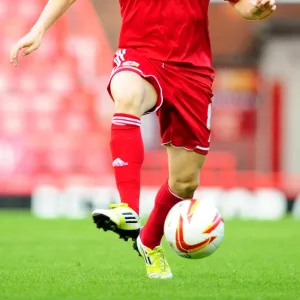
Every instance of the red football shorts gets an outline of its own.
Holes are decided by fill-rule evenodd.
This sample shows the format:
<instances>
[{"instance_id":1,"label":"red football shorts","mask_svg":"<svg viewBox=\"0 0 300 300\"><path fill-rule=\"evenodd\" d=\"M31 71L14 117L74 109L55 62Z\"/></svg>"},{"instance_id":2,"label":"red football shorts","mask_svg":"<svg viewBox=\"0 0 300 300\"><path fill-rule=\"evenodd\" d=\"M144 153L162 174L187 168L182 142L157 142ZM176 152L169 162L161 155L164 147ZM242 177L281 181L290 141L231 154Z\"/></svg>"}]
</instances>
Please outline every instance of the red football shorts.
<instances>
[{"instance_id":1,"label":"red football shorts","mask_svg":"<svg viewBox=\"0 0 300 300\"><path fill-rule=\"evenodd\" d=\"M180 147L206 155L208 152L210 144L210 129L212 101L213 94L209 85L203 84L203 78L198 74L183 67L179 67L171 63L163 63L159 61L150 59L132 49L121 49L116 52L114 59L114 66L110 80L119 72L126 71L132 71L149 81L156 89L158 96L156 105L150 112L156 111L159 119L162 140L162 144L166 145L169 144L175 147ZM108 91L111 96L110 87L109 81Z\"/></svg>"}]
</instances>

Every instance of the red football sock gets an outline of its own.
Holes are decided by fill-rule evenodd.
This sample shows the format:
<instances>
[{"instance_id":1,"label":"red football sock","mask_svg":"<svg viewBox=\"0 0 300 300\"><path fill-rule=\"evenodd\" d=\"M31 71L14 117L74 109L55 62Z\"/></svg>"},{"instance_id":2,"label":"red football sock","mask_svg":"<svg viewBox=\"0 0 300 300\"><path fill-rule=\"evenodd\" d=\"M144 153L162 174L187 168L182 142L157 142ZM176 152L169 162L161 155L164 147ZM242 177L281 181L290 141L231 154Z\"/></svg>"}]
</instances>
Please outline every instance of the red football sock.
<instances>
[{"instance_id":1,"label":"red football sock","mask_svg":"<svg viewBox=\"0 0 300 300\"><path fill-rule=\"evenodd\" d=\"M154 249L155 247L160 245L164 232L164 223L167 216L171 208L176 204L181 201L186 199L181 198L170 191L169 187L166 182L159 190L155 200L155 205L150 215L148 220L144 226L141 231L141 240L144 245L150 249Z\"/></svg>"},{"instance_id":2,"label":"red football sock","mask_svg":"<svg viewBox=\"0 0 300 300\"><path fill-rule=\"evenodd\" d=\"M141 123L139 118L131 115L118 113L113 116L111 131L111 143L110 143L114 169L115 173L116 184L120 194L121 201L128 204L128 205L139 214L140 181L140 174L144 156L144 147L140 129Z\"/></svg>"}]
</instances>

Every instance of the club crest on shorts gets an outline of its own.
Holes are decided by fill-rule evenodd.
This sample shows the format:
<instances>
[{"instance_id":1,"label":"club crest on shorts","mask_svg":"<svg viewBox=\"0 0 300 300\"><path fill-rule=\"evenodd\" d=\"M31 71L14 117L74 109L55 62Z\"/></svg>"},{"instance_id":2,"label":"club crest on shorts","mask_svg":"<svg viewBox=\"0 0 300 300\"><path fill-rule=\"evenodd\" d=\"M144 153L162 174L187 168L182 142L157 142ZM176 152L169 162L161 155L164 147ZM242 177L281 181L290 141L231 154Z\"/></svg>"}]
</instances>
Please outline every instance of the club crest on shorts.
<instances>
[{"instance_id":1,"label":"club crest on shorts","mask_svg":"<svg viewBox=\"0 0 300 300\"><path fill-rule=\"evenodd\" d=\"M126 61L122 63L122 66L129 66L138 68L140 64L134 61Z\"/></svg>"}]
</instances>

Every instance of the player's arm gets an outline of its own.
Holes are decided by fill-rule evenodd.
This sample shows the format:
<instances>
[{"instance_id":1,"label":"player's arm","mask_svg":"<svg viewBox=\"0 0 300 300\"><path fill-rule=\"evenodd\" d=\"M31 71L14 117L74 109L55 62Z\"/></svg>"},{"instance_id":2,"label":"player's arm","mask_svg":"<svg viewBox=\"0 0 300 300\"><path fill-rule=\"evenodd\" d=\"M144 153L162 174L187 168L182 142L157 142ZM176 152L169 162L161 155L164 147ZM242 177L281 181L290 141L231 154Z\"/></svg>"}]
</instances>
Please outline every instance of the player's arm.
<instances>
[{"instance_id":1,"label":"player's arm","mask_svg":"<svg viewBox=\"0 0 300 300\"><path fill-rule=\"evenodd\" d=\"M236 1L230 2L231 4L242 18L249 20L259 20L264 19L272 14L276 9L276 7L275 0L238 0L240 1Z\"/></svg>"},{"instance_id":2,"label":"player's arm","mask_svg":"<svg viewBox=\"0 0 300 300\"><path fill-rule=\"evenodd\" d=\"M32 28L29 33L20 39L12 48L10 54L10 61L14 66L18 66L18 55L20 50L24 49L23 55L28 55L34 51L39 48L44 34L59 18L76 0L49 0L41 14L38 20Z\"/></svg>"}]
</instances>

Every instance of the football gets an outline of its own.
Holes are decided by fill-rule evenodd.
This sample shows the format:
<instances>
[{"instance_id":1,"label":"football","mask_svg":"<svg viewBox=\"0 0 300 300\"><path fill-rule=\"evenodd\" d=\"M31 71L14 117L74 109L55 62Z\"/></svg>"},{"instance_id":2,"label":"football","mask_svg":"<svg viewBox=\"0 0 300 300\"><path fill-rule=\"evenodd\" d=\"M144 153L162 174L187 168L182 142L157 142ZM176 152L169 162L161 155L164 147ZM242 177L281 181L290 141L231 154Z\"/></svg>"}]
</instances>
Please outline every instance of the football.
<instances>
[{"instance_id":1,"label":"football","mask_svg":"<svg viewBox=\"0 0 300 300\"><path fill-rule=\"evenodd\" d=\"M185 200L175 205L170 211L165 221L164 230L165 238L175 253L182 257L194 259L199 259L207 257L216 251L222 242L224 235L224 223L221 215L215 207L208 203L193 199L189 200Z\"/></svg>"}]
</instances>

